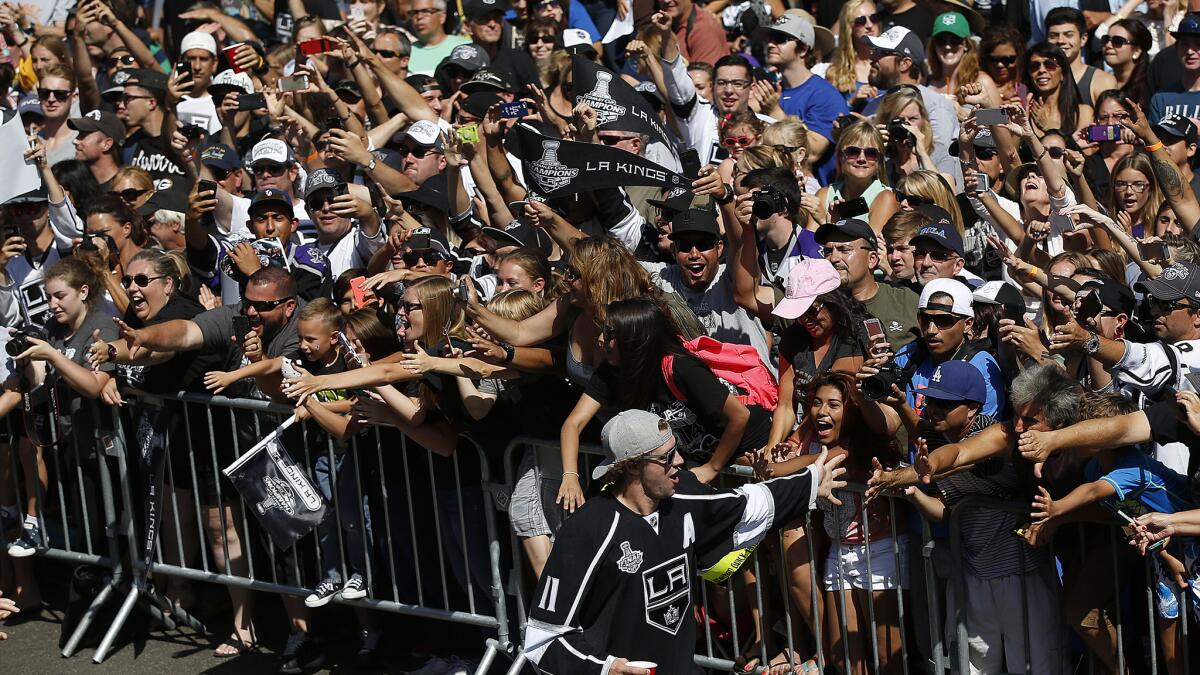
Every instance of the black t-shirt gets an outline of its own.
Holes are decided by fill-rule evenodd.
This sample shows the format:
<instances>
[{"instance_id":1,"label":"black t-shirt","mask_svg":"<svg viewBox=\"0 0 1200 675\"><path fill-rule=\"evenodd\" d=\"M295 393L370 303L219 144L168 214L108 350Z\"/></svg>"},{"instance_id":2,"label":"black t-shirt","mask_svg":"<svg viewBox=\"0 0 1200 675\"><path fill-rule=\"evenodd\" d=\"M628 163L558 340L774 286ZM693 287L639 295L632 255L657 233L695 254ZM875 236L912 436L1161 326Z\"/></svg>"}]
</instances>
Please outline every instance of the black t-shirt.
<instances>
[{"instance_id":1,"label":"black t-shirt","mask_svg":"<svg viewBox=\"0 0 1200 675\"><path fill-rule=\"evenodd\" d=\"M288 0L274 0L274 12L275 18L273 24L275 37L278 42L285 43L291 42L294 32L294 18L291 13ZM332 0L304 0L303 4L306 12L310 15L314 15L323 19L340 20L341 17L337 3Z\"/></svg>"},{"instance_id":2,"label":"black t-shirt","mask_svg":"<svg viewBox=\"0 0 1200 675\"><path fill-rule=\"evenodd\" d=\"M721 380L697 357L688 354L675 356L672 371L674 385L686 399L681 402L672 395L663 375L659 375L654 400L643 405L644 409L663 417L675 433L681 451L691 462L704 463L711 457L724 431L723 409L728 396L739 394L731 386ZM585 388L584 392L610 410L616 408L620 389L618 370L607 363L597 368ZM740 442L730 459L765 446L770 431L771 415L759 406L749 405L750 417Z\"/></svg>"},{"instance_id":3,"label":"black t-shirt","mask_svg":"<svg viewBox=\"0 0 1200 675\"><path fill-rule=\"evenodd\" d=\"M1188 426L1182 418L1182 412L1178 404L1174 401L1163 401L1149 406L1143 409L1151 429L1152 440L1160 445L1177 442L1183 443L1193 450L1189 453L1188 472L1188 478L1196 476L1197 471L1200 467L1200 453L1194 450L1200 447L1200 438Z\"/></svg>"},{"instance_id":4,"label":"black t-shirt","mask_svg":"<svg viewBox=\"0 0 1200 675\"><path fill-rule=\"evenodd\" d=\"M53 367L48 366L46 381L47 386L56 388L58 405L57 412L60 438L74 436L81 450L95 438L95 429L97 422L101 429L108 430L112 428L112 416L106 406L100 406L97 402L79 395ZM94 308L89 310L78 330L68 337L69 327L52 320L48 327L48 343L74 363L90 369L87 355L94 331L99 331L100 338L106 342L117 340L120 334L109 316ZM113 376L116 370L116 363L106 363L99 368Z\"/></svg>"},{"instance_id":5,"label":"black t-shirt","mask_svg":"<svg viewBox=\"0 0 1200 675\"><path fill-rule=\"evenodd\" d=\"M151 393L170 393L182 390L201 392L206 391L202 380L206 372L220 368L226 355L212 353L201 350L179 352L168 361L154 365L128 368L127 375L134 386ZM173 320L188 320L205 311L201 305L188 297L176 294L172 296L155 317L145 322L136 316L131 305L122 319L133 328L140 328Z\"/></svg>"},{"instance_id":6,"label":"black t-shirt","mask_svg":"<svg viewBox=\"0 0 1200 675\"><path fill-rule=\"evenodd\" d=\"M491 67L497 69L506 71L516 79L518 84L523 88L531 84L536 85L540 83L537 68L529 54L525 51L511 48L501 48L497 52L495 57L491 59Z\"/></svg>"},{"instance_id":7,"label":"black t-shirt","mask_svg":"<svg viewBox=\"0 0 1200 675\"><path fill-rule=\"evenodd\" d=\"M154 181L156 191L169 192L181 197L185 203L190 187L184 171L175 161L175 155L170 148L170 139L167 135L152 136L140 130L126 139L121 156L121 164L138 167L148 172Z\"/></svg>"},{"instance_id":8,"label":"black t-shirt","mask_svg":"<svg viewBox=\"0 0 1200 675\"><path fill-rule=\"evenodd\" d=\"M1176 44L1163 47L1153 58L1147 71L1146 87L1145 91L1152 93L1168 89L1180 83L1181 66Z\"/></svg>"},{"instance_id":9,"label":"black t-shirt","mask_svg":"<svg viewBox=\"0 0 1200 675\"><path fill-rule=\"evenodd\" d=\"M792 364L794 381L794 396L798 398L803 395L809 383L820 373L830 371L837 360L845 357L866 356L868 342L863 328L859 327L855 335L843 337L835 335L820 364L816 363L811 335L800 324L795 323L783 334L779 348L780 358ZM798 419L802 417L799 410L797 414Z\"/></svg>"},{"instance_id":10,"label":"black t-shirt","mask_svg":"<svg viewBox=\"0 0 1200 675\"><path fill-rule=\"evenodd\" d=\"M918 35L923 43L927 43L931 36L934 18L933 12L927 7L921 4L917 4L912 8L901 13L889 14L884 17L885 27L900 26L907 28Z\"/></svg>"}]
</instances>

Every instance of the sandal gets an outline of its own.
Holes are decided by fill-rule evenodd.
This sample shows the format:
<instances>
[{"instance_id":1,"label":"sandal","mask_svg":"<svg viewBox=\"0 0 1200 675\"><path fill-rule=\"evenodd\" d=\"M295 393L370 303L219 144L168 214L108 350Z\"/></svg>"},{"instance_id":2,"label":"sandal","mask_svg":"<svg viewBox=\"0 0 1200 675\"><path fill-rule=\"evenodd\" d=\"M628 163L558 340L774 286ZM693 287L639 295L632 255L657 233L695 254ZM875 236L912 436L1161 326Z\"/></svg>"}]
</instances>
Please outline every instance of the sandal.
<instances>
[{"instance_id":1,"label":"sandal","mask_svg":"<svg viewBox=\"0 0 1200 675\"><path fill-rule=\"evenodd\" d=\"M810 663L814 672L820 673L814 661L802 661L798 655L793 651L785 647L776 657L772 659L765 673L772 675L790 675L792 674L803 675L810 672ZM789 655L791 660L791 665L789 665Z\"/></svg>"},{"instance_id":2,"label":"sandal","mask_svg":"<svg viewBox=\"0 0 1200 675\"><path fill-rule=\"evenodd\" d=\"M215 658L231 658L257 649L257 642L247 642L235 634L227 638L212 651Z\"/></svg>"}]
</instances>

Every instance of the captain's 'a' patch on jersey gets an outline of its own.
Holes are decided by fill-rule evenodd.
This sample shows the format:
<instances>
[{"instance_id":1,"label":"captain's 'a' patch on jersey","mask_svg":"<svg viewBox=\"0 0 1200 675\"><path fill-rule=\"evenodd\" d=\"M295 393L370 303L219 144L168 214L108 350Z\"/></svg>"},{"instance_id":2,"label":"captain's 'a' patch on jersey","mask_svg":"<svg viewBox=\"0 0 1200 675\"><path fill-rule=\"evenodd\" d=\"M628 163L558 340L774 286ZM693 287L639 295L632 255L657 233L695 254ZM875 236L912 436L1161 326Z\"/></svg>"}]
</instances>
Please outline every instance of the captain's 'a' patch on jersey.
<instances>
[{"instance_id":1,"label":"captain's 'a' patch on jersey","mask_svg":"<svg viewBox=\"0 0 1200 675\"><path fill-rule=\"evenodd\" d=\"M647 623L654 627L674 635L678 632L691 607L691 577L688 557L685 553L642 572L642 579Z\"/></svg>"}]
</instances>

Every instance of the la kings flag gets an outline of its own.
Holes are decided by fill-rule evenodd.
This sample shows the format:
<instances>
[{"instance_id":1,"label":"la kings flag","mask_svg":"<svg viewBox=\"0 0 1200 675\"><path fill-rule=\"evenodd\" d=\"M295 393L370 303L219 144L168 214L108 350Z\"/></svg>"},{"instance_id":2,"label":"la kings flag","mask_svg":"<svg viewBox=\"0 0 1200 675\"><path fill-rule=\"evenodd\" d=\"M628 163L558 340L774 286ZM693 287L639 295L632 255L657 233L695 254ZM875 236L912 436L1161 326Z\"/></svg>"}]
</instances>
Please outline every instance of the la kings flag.
<instances>
[{"instance_id":1,"label":"la kings flag","mask_svg":"<svg viewBox=\"0 0 1200 675\"><path fill-rule=\"evenodd\" d=\"M619 76L577 53L572 59L573 88L576 93L575 104L586 103L597 113L598 130L633 132L647 134L652 140L663 144L674 152L674 145L669 134L657 115L650 108L641 94Z\"/></svg>"},{"instance_id":2,"label":"la kings flag","mask_svg":"<svg viewBox=\"0 0 1200 675\"><path fill-rule=\"evenodd\" d=\"M666 169L654 162L616 147L556 139L544 136L526 125L518 124L505 136L506 149L522 161L524 175L530 181L535 192L546 197L556 197L598 189L638 185L689 189L692 183L683 176Z\"/></svg>"},{"instance_id":3,"label":"la kings flag","mask_svg":"<svg viewBox=\"0 0 1200 675\"><path fill-rule=\"evenodd\" d=\"M317 526L324 516L325 506L323 499L306 474L289 456L281 442L282 432L297 420L293 415L278 428L223 470L275 544L282 549L290 549L295 542Z\"/></svg>"}]
</instances>

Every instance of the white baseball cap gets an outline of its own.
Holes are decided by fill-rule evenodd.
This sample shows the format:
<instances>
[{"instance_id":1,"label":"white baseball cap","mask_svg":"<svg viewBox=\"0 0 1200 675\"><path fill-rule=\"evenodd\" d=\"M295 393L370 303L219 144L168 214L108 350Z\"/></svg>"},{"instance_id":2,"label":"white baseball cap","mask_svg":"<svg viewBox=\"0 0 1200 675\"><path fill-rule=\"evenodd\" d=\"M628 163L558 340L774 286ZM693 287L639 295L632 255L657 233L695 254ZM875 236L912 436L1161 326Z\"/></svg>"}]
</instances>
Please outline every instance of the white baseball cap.
<instances>
[{"instance_id":1,"label":"white baseball cap","mask_svg":"<svg viewBox=\"0 0 1200 675\"><path fill-rule=\"evenodd\" d=\"M918 310L932 309L946 311L959 316L970 318L974 316L972 291L968 286L956 280L947 278L939 278L931 281L923 287L918 304ZM952 298L952 304L948 306L940 303L934 303L930 306L930 298L938 294L946 294Z\"/></svg>"},{"instance_id":2,"label":"white baseball cap","mask_svg":"<svg viewBox=\"0 0 1200 675\"><path fill-rule=\"evenodd\" d=\"M179 54L184 55L188 51L194 49L200 49L208 52L214 56L217 56L217 47L215 39L212 34L201 31L193 31L185 35L180 45Z\"/></svg>"}]
</instances>

